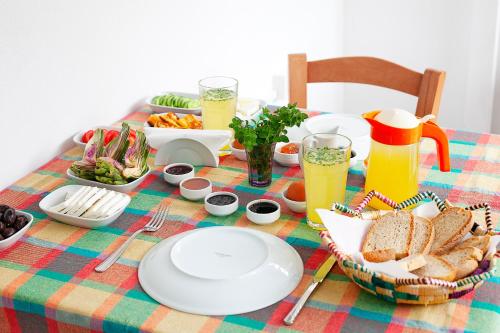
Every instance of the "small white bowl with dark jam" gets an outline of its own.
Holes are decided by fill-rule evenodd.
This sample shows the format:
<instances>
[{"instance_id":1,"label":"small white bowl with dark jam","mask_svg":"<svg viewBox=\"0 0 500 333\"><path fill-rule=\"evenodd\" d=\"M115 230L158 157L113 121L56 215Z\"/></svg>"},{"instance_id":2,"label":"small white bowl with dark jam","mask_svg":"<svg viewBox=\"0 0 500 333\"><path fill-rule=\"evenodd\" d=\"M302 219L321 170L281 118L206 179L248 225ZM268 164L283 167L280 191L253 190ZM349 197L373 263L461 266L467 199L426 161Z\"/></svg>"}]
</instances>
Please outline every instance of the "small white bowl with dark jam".
<instances>
[{"instance_id":1,"label":"small white bowl with dark jam","mask_svg":"<svg viewBox=\"0 0 500 333\"><path fill-rule=\"evenodd\" d=\"M217 192L213 192L205 197L205 209L211 214L217 216L226 216L234 213L238 208L239 201L237 195L233 193L224 191Z\"/></svg>"},{"instance_id":2,"label":"small white bowl with dark jam","mask_svg":"<svg viewBox=\"0 0 500 333\"><path fill-rule=\"evenodd\" d=\"M279 203L275 201L266 199L258 199L248 203L246 209L246 215L249 220L257 224L263 225L270 224L278 220L280 216L281 209Z\"/></svg>"},{"instance_id":3,"label":"small white bowl with dark jam","mask_svg":"<svg viewBox=\"0 0 500 333\"><path fill-rule=\"evenodd\" d=\"M174 163L166 166L163 170L163 176L165 181L171 185L178 186L180 182L185 179L192 178L195 176L194 170L194 166L190 164L186 163Z\"/></svg>"}]
</instances>

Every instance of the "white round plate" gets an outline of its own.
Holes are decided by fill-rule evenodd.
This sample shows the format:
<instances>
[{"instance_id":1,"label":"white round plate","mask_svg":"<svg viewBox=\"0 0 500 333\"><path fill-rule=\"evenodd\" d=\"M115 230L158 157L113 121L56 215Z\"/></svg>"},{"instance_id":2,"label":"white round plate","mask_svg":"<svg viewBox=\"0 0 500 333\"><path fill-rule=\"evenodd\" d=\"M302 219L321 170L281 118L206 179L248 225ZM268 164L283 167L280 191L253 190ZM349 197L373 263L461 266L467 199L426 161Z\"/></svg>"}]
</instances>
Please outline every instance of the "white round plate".
<instances>
[{"instance_id":1,"label":"white round plate","mask_svg":"<svg viewBox=\"0 0 500 333\"><path fill-rule=\"evenodd\" d=\"M188 163L195 166L206 166L217 167L219 161L218 156L213 153L208 147L198 140L184 138L180 139L175 139L161 145L156 154L155 165L165 165L175 163Z\"/></svg>"},{"instance_id":2,"label":"white round plate","mask_svg":"<svg viewBox=\"0 0 500 333\"><path fill-rule=\"evenodd\" d=\"M145 255L140 264L138 274L140 284L146 293L163 305L185 312L206 315L226 315L250 312L272 305L289 295L297 286L303 276L303 263L297 252L288 244L275 236L252 229L233 227L210 227L181 233L165 240L155 246Z\"/></svg>"}]
</instances>

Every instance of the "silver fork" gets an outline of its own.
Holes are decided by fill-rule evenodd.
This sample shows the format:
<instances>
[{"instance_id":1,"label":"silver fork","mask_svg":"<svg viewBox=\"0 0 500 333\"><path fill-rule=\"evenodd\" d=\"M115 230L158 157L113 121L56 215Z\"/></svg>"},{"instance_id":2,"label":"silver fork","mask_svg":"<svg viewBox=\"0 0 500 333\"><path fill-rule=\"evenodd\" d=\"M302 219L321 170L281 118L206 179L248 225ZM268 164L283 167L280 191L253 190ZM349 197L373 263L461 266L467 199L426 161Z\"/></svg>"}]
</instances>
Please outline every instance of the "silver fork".
<instances>
[{"instance_id":1,"label":"silver fork","mask_svg":"<svg viewBox=\"0 0 500 333\"><path fill-rule=\"evenodd\" d=\"M101 263L95 267L95 271L100 272L104 272L116 262L134 239L142 232L154 232L160 229L168 216L169 206L162 204L151 220L142 228L133 233L120 247L111 254Z\"/></svg>"}]
</instances>

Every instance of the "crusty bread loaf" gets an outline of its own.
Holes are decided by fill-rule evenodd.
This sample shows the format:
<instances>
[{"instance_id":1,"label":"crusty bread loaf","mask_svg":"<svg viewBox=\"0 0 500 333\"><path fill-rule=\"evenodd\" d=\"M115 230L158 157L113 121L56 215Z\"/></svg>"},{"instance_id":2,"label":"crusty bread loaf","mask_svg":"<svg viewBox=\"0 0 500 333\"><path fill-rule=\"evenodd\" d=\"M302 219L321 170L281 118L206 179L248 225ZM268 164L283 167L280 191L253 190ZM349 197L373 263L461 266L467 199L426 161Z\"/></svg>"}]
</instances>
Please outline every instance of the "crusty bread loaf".
<instances>
[{"instance_id":1,"label":"crusty bread loaf","mask_svg":"<svg viewBox=\"0 0 500 333\"><path fill-rule=\"evenodd\" d=\"M414 216L414 230L412 239L410 245L409 254L417 254L421 253L424 254L428 254L432 245L435 235L434 227L432 221L426 218Z\"/></svg>"},{"instance_id":2,"label":"crusty bread loaf","mask_svg":"<svg viewBox=\"0 0 500 333\"><path fill-rule=\"evenodd\" d=\"M406 211L395 211L386 214L373 222L368 231L363 242L362 249L363 253L379 250L394 249L396 254L397 259L405 257L408 255L411 240L413 235L414 227L413 215Z\"/></svg>"},{"instance_id":3,"label":"crusty bread loaf","mask_svg":"<svg viewBox=\"0 0 500 333\"><path fill-rule=\"evenodd\" d=\"M383 249L366 252L363 252L363 255L364 259L370 262L384 262L390 260L395 260L396 258L396 254L395 250L391 248L392 249Z\"/></svg>"},{"instance_id":4,"label":"crusty bread loaf","mask_svg":"<svg viewBox=\"0 0 500 333\"><path fill-rule=\"evenodd\" d=\"M466 247L459 249L455 249L447 254L440 256L454 266L457 272L456 279L460 279L467 276L475 270L478 266L478 261L482 260L483 256L481 250L475 247Z\"/></svg>"},{"instance_id":5,"label":"crusty bread loaf","mask_svg":"<svg viewBox=\"0 0 500 333\"><path fill-rule=\"evenodd\" d=\"M426 265L412 272L413 273L421 277L427 277L439 279L449 281L453 281L456 276L456 268L443 258L437 256L431 255L424 255Z\"/></svg>"},{"instance_id":6,"label":"crusty bread loaf","mask_svg":"<svg viewBox=\"0 0 500 333\"><path fill-rule=\"evenodd\" d=\"M438 255L443 254L448 250L454 247L457 243L461 241L465 235L469 232L473 224L472 216L471 212L459 207L449 207L434 218L432 220L434 226L435 234L434 241L431 247L430 253Z\"/></svg>"},{"instance_id":7,"label":"crusty bread loaf","mask_svg":"<svg viewBox=\"0 0 500 333\"><path fill-rule=\"evenodd\" d=\"M489 245L490 240L490 236L488 235L484 235L486 236L473 236L463 241L454 247L453 250L458 249L460 249L472 246L477 248L481 250L483 255L487 252Z\"/></svg>"}]
</instances>

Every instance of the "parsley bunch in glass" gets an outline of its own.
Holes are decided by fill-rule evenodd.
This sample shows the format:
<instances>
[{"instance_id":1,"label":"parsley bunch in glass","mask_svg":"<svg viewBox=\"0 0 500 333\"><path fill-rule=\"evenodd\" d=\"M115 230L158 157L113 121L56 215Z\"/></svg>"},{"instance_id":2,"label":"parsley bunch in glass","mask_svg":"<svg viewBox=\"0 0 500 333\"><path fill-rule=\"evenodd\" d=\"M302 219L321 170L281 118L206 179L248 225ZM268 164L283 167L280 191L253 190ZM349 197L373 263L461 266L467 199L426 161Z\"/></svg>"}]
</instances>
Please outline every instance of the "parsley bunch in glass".
<instances>
[{"instance_id":1,"label":"parsley bunch in glass","mask_svg":"<svg viewBox=\"0 0 500 333\"><path fill-rule=\"evenodd\" d=\"M234 130L235 139L239 141L245 148L247 155L249 182L252 186L267 186L271 183L272 177L272 161L276 142L289 142L287 135L287 127L299 126L308 116L299 110L294 103L277 109L275 112L271 112L266 106L257 120L251 120L249 121L234 117L229 127Z\"/></svg>"},{"instance_id":2,"label":"parsley bunch in glass","mask_svg":"<svg viewBox=\"0 0 500 333\"><path fill-rule=\"evenodd\" d=\"M242 120L238 117L234 117L229 127L233 129L235 137L245 148L249 152L253 150L255 146L265 144L271 144L279 142L289 142L286 127L299 126L308 116L297 108L295 104L287 104L289 105L278 108L275 112L271 112L266 106L257 120Z\"/></svg>"}]
</instances>

